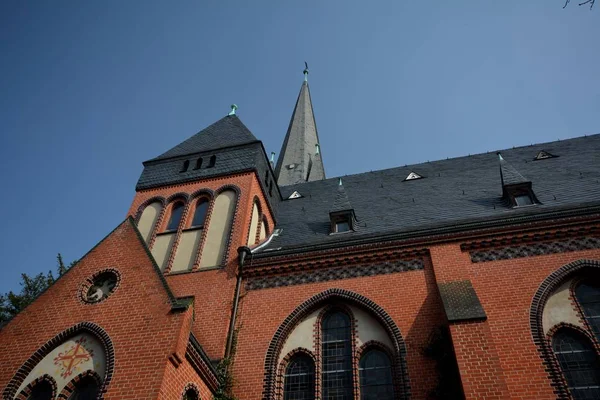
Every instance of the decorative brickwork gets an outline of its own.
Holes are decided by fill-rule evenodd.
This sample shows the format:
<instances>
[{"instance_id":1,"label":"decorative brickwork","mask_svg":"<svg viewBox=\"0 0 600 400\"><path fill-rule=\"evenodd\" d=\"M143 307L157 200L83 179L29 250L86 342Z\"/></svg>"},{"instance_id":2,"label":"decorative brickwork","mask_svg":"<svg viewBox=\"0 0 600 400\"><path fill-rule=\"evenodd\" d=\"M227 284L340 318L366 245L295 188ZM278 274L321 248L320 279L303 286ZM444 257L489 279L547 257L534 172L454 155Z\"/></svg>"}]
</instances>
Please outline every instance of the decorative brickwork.
<instances>
[{"instance_id":1,"label":"decorative brickwork","mask_svg":"<svg viewBox=\"0 0 600 400\"><path fill-rule=\"evenodd\" d=\"M548 276L539 287L532 300L530 312L530 323L533 340L540 353L547 372L558 399L562 400L566 400L571 398L549 340L549 336L544 335L544 331L542 321L542 316L545 305L551 293L563 282L576 274L583 273L587 270L596 269L600 269L600 262L593 260L579 260L563 266ZM557 330L551 330L552 333Z\"/></svg>"},{"instance_id":2,"label":"decorative brickwork","mask_svg":"<svg viewBox=\"0 0 600 400\"><path fill-rule=\"evenodd\" d=\"M30 399L30 396L35 386L44 382L47 382L52 388L52 398L56 397L57 387L55 380L49 375L45 374L45 375L39 377L34 380L27 385L19 394L19 395L14 398L16 400L26 400Z\"/></svg>"},{"instance_id":3,"label":"decorative brickwork","mask_svg":"<svg viewBox=\"0 0 600 400\"><path fill-rule=\"evenodd\" d=\"M596 249L600 249L600 238L592 237L581 237L558 241L526 244L518 246L513 246L487 250L470 252L471 260L474 263L529 257L550 254Z\"/></svg>"},{"instance_id":4,"label":"decorative brickwork","mask_svg":"<svg viewBox=\"0 0 600 400\"><path fill-rule=\"evenodd\" d=\"M295 285L318 282L323 282L335 280L395 273L423 269L424 265L422 259L414 259L408 261L400 260L378 264L353 266L314 270L315 271L285 275L251 278L246 282L246 290L254 290Z\"/></svg>"},{"instance_id":5,"label":"decorative brickwork","mask_svg":"<svg viewBox=\"0 0 600 400\"><path fill-rule=\"evenodd\" d=\"M83 379L87 377L91 377L97 382L98 388L102 388L102 380L100 376L96 372L88 370L78 375L65 386L57 398L60 400L65 399L63 400L69 399L71 395L76 389L76 384ZM97 398L99 400L103 398L101 390Z\"/></svg>"},{"instance_id":6,"label":"decorative brickwork","mask_svg":"<svg viewBox=\"0 0 600 400\"><path fill-rule=\"evenodd\" d=\"M391 361L399 368L400 384L398 399L408 399L410 395L410 389L408 375L406 368L406 350L404 341L397 326L388 313L372 301L357 293L342 289L329 289L310 298L297 307L284 321L277 330L270 343L265 359L265 372L262 399L274 399L276 394L276 386L279 354L286 339L297 324L307 315L314 310L328 304L352 304L365 309L371 313L385 329L394 345L394 356Z\"/></svg>"},{"instance_id":7,"label":"decorative brickwork","mask_svg":"<svg viewBox=\"0 0 600 400\"><path fill-rule=\"evenodd\" d=\"M95 324L90 322L82 322L60 333L43 345L22 365L4 390L3 394L3 398L7 400L12 400L16 392L23 381L40 361L57 346L71 337L83 332L89 333L95 336L103 346L105 353L106 366L105 375L102 380L102 384L100 392L104 393L112 378L114 366L114 351L112 342L109 336L102 328Z\"/></svg>"}]
</instances>

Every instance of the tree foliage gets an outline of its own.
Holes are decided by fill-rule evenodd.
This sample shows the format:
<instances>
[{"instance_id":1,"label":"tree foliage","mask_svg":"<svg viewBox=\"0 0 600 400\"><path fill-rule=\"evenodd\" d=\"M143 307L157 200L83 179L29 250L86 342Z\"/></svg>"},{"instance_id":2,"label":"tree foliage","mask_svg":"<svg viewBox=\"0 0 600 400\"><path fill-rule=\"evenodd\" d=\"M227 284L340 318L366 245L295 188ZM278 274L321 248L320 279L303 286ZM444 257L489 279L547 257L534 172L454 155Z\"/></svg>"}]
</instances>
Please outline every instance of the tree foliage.
<instances>
[{"instance_id":1,"label":"tree foliage","mask_svg":"<svg viewBox=\"0 0 600 400\"><path fill-rule=\"evenodd\" d=\"M43 292L55 282L59 278L55 278L51 270L46 273L40 273L34 276L30 276L25 273L20 274L22 279L20 283L21 288L20 292L16 293L10 291L4 294L0 294L0 325L8 321L30 304ZM58 277L66 273L77 261L72 262L66 266L60 253L57 256L57 265L56 269Z\"/></svg>"}]
</instances>

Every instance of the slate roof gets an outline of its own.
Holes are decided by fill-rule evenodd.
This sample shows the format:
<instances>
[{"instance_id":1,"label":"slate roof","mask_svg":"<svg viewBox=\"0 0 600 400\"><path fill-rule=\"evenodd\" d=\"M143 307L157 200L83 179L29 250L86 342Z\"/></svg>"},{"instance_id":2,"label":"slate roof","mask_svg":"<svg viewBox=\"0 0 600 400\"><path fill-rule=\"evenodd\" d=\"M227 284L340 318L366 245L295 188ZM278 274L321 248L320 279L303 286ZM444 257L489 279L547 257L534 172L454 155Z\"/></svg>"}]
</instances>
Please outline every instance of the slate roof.
<instances>
[{"instance_id":1,"label":"slate roof","mask_svg":"<svg viewBox=\"0 0 600 400\"><path fill-rule=\"evenodd\" d=\"M346 176L342 177L345 193L355 212L356 217L355 232L330 235L329 212L338 194L338 178L281 187L282 197L286 199L296 190L304 197L282 201L279 205L277 228L283 229L261 252L299 248L322 244L341 242L359 238L390 233L413 232L477 221L506 218L514 216L538 214L558 209L600 204L600 134L585 137L515 148L501 151L502 155L515 169L521 177L525 175L532 184L532 189L541 204L512 208L502 199L502 182L499 170L499 161L496 152L474 155ZM543 149L559 157L535 161L534 157ZM403 181L411 171L423 175L423 179Z\"/></svg>"},{"instance_id":2,"label":"slate roof","mask_svg":"<svg viewBox=\"0 0 600 400\"><path fill-rule=\"evenodd\" d=\"M522 175L510 164L503 158L501 154L499 154L500 170L500 174L503 185L509 185L530 182Z\"/></svg>"},{"instance_id":3,"label":"slate roof","mask_svg":"<svg viewBox=\"0 0 600 400\"><path fill-rule=\"evenodd\" d=\"M236 146L258 141L257 139L236 115L224 117L161 155L149 161L152 161L187 155L194 153L220 149L227 147Z\"/></svg>"}]
</instances>

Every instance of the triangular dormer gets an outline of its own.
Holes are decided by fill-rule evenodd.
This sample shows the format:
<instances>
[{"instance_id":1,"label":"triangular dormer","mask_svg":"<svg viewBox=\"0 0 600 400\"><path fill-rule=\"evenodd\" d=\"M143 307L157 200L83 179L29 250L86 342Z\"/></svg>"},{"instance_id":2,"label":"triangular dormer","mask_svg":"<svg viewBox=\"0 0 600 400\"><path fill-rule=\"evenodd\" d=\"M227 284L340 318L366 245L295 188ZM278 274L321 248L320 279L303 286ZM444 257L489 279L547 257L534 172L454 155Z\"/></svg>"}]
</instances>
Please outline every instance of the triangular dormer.
<instances>
[{"instance_id":1,"label":"triangular dormer","mask_svg":"<svg viewBox=\"0 0 600 400\"><path fill-rule=\"evenodd\" d=\"M559 157L546 151L542 150L537 153L538 154L534 157L534 161L542 160L547 159Z\"/></svg>"},{"instance_id":2,"label":"triangular dormer","mask_svg":"<svg viewBox=\"0 0 600 400\"><path fill-rule=\"evenodd\" d=\"M424 178L424 177L414 172L410 172L410 174L403 180L406 181L415 180Z\"/></svg>"},{"instance_id":3,"label":"triangular dormer","mask_svg":"<svg viewBox=\"0 0 600 400\"><path fill-rule=\"evenodd\" d=\"M304 197L297 191L294 191L288 198L288 200L292 199L296 199Z\"/></svg>"}]
</instances>

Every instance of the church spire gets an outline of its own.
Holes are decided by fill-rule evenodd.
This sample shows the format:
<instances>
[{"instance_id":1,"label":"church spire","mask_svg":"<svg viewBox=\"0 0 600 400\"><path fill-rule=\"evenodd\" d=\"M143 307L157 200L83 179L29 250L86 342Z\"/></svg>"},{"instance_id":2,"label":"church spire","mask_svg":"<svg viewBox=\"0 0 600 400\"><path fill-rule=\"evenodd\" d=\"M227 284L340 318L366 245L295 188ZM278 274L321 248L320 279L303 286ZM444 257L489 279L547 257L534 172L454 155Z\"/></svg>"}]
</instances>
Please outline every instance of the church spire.
<instances>
[{"instance_id":1,"label":"church spire","mask_svg":"<svg viewBox=\"0 0 600 400\"><path fill-rule=\"evenodd\" d=\"M308 72L307 64L303 72L305 79L302 85L291 119L284 142L281 149L275 170L278 185L283 186L325 179L325 175L314 114L307 80Z\"/></svg>"}]
</instances>

